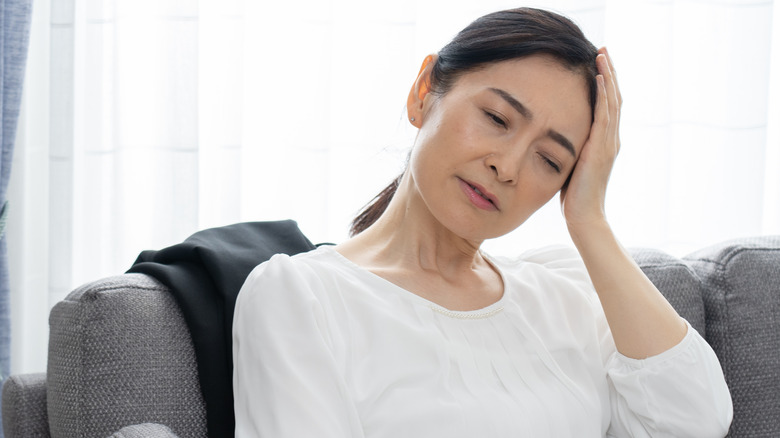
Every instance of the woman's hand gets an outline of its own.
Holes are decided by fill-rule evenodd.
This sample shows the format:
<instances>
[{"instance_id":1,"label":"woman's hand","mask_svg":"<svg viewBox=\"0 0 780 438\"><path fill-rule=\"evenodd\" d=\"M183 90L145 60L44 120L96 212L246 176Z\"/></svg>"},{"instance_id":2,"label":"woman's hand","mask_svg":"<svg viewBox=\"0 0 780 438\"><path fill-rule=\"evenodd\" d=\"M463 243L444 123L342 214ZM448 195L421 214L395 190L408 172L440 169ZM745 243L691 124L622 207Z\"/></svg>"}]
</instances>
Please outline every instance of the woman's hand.
<instances>
[{"instance_id":1,"label":"woman's hand","mask_svg":"<svg viewBox=\"0 0 780 438\"><path fill-rule=\"evenodd\" d=\"M622 102L613 65L606 48L600 48L596 61L599 74L597 78L597 100L594 113L594 119L588 139L583 147L567 188L561 191L562 211L570 232L578 232L591 226L606 223L605 200L607 185L614 162L620 148L619 133L620 110Z\"/></svg>"}]
</instances>

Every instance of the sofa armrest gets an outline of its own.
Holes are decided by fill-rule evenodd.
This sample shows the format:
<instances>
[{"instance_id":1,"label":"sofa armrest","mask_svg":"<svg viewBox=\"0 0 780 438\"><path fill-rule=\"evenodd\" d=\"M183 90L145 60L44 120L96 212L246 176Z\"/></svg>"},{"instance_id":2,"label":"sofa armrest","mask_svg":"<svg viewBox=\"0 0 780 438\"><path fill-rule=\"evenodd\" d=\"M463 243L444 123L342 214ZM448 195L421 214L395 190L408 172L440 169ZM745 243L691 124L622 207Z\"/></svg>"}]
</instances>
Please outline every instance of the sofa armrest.
<instances>
[{"instance_id":1,"label":"sofa armrest","mask_svg":"<svg viewBox=\"0 0 780 438\"><path fill-rule=\"evenodd\" d=\"M50 436L48 422L47 407L46 374L41 372L36 374L11 375L5 382L2 391L2 424L5 438L46 437Z\"/></svg>"},{"instance_id":2,"label":"sofa armrest","mask_svg":"<svg viewBox=\"0 0 780 438\"><path fill-rule=\"evenodd\" d=\"M167 288L152 278L142 274L125 274L99 280L78 288L52 308L49 318L50 328L47 373L47 409L51 435L60 438L107 437L128 425L145 424L163 424L182 437L203 438L207 436L205 405L200 388L192 339L178 306Z\"/></svg>"},{"instance_id":3,"label":"sofa armrest","mask_svg":"<svg viewBox=\"0 0 780 438\"><path fill-rule=\"evenodd\" d=\"M145 423L125 427L112 435L108 438L178 438L168 427L162 425L150 423Z\"/></svg>"}]
</instances>

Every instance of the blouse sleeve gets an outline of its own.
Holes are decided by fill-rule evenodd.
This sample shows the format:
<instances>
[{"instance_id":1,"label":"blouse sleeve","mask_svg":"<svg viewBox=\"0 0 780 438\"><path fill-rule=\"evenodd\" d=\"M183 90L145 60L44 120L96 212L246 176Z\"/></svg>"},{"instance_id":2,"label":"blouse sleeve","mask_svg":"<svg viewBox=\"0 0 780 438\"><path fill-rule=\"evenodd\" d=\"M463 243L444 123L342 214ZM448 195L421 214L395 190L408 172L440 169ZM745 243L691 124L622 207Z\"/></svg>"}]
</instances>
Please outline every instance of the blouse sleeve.
<instances>
[{"instance_id":1,"label":"blouse sleeve","mask_svg":"<svg viewBox=\"0 0 780 438\"><path fill-rule=\"evenodd\" d=\"M348 396L345 382L333 354L326 312L302 273L288 256L278 255L253 270L240 291L235 309L233 328L233 350L234 368L233 379L236 425L235 438L260 437L362 437L358 416Z\"/></svg>"},{"instance_id":2,"label":"blouse sleeve","mask_svg":"<svg viewBox=\"0 0 780 438\"><path fill-rule=\"evenodd\" d=\"M631 359L615 351L609 356L606 364L610 394L612 418L607 436L624 437L651 437L664 436L705 438L710 437L723 437L727 434L733 415L732 401L718 360L713 350L689 323L688 332L679 344L660 354L643 360Z\"/></svg>"}]
</instances>

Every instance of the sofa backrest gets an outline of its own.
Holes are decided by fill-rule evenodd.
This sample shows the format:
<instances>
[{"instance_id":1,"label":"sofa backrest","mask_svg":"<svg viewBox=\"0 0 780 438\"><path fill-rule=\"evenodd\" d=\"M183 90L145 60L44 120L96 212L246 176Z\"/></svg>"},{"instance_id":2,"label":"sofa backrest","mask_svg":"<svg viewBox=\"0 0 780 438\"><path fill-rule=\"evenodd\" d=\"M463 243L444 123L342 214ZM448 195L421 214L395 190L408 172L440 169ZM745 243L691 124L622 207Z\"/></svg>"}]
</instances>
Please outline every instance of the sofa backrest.
<instances>
[{"instance_id":1,"label":"sofa backrest","mask_svg":"<svg viewBox=\"0 0 780 438\"><path fill-rule=\"evenodd\" d=\"M631 255L645 274L653 283L682 317L686 319L698 332L704 336L706 329L706 319L701 280L691 267L685 262L657 249L632 249Z\"/></svg>"},{"instance_id":2,"label":"sofa backrest","mask_svg":"<svg viewBox=\"0 0 780 438\"><path fill-rule=\"evenodd\" d=\"M52 309L49 320L50 334L47 379L47 402L50 430L53 437L105 437L128 425L143 423L158 423L168 426L178 437L206 437L205 407L200 389L191 338L178 307L167 289L153 278L140 274L126 274L99 280L76 289Z\"/></svg>"},{"instance_id":3,"label":"sofa backrest","mask_svg":"<svg viewBox=\"0 0 780 438\"><path fill-rule=\"evenodd\" d=\"M729 436L750 437L780 437L780 236L766 237L730 241L698 251L684 258L702 280L704 304L707 316L706 338L719 357L734 403L734 417Z\"/></svg>"}]
</instances>

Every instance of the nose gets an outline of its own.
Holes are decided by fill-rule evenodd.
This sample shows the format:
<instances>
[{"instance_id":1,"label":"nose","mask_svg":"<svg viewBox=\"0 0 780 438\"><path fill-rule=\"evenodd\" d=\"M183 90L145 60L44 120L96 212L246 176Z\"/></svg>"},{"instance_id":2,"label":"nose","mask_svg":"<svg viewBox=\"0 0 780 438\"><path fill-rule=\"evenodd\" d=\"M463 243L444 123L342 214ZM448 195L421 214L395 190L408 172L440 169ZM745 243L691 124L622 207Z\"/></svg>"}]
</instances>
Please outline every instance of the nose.
<instances>
[{"instance_id":1,"label":"nose","mask_svg":"<svg viewBox=\"0 0 780 438\"><path fill-rule=\"evenodd\" d=\"M492 153L485 157L485 165L492 171L499 182L510 184L514 184L517 182L522 164L524 154L521 152L526 149L515 145L515 147L503 149L502 151Z\"/></svg>"}]
</instances>

